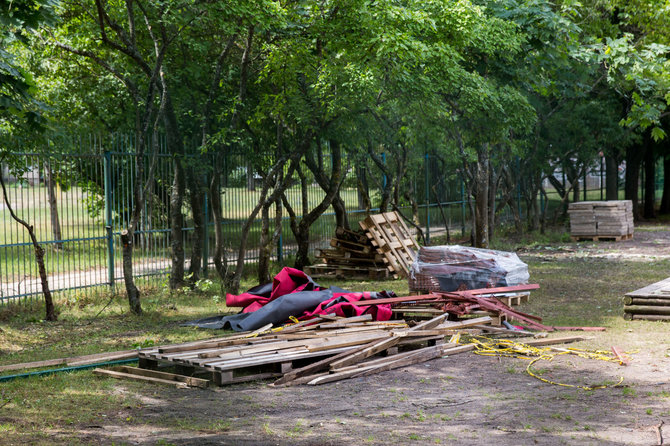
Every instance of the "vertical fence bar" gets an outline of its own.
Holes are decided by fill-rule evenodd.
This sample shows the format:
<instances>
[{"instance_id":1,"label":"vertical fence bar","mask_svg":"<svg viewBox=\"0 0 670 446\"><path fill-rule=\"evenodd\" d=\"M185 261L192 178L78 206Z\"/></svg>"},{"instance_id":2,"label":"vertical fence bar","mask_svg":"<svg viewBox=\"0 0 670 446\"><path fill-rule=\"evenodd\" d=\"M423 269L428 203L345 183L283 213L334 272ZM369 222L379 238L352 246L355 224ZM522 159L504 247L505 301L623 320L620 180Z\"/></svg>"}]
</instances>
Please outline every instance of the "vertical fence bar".
<instances>
[{"instance_id":1,"label":"vertical fence bar","mask_svg":"<svg viewBox=\"0 0 670 446\"><path fill-rule=\"evenodd\" d=\"M112 208L112 186L111 175L112 171L111 166L111 152L105 150L103 159L104 169L104 184L106 232L107 234L107 256L108 280L109 286L113 288L115 281L115 273L114 250Z\"/></svg>"}]
</instances>

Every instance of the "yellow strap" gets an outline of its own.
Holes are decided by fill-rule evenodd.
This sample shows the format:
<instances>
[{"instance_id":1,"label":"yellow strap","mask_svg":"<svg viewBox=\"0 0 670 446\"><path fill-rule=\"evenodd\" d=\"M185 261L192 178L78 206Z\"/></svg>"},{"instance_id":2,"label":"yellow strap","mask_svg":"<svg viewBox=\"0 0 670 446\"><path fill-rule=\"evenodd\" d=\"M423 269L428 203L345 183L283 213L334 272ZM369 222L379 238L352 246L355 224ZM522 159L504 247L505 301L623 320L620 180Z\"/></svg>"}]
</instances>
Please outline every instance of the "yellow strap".
<instances>
[{"instance_id":1,"label":"yellow strap","mask_svg":"<svg viewBox=\"0 0 670 446\"><path fill-rule=\"evenodd\" d=\"M510 340L498 339L494 340L483 337L474 337L469 341L476 346L475 354L485 356L512 357L521 359L525 359L530 361L525 371L531 376L545 383L566 387L578 388L587 391L621 385L620 384L624 381L622 376L616 384L607 384L595 386L585 386L555 382L537 375L535 371L532 369L532 365L541 360L551 361L559 355L572 354L587 359L610 361L619 361L609 351L599 350L589 350L574 348L570 348L557 352L548 347L539 348L516 342Z\"/></svg>"}]
</instances>

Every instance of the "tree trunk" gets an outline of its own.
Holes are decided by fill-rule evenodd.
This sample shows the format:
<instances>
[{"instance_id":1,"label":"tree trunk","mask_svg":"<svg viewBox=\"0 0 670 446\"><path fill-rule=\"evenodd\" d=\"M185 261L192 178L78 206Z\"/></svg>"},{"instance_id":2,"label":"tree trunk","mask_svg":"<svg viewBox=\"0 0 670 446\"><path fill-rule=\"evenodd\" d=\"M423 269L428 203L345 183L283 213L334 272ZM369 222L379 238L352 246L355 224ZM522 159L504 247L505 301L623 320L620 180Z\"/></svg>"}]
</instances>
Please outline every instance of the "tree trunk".
<instances>
[{"instance_id":1,"label":"tree trunk","mask_svg":"<svg viewBox=\"0 0 670 446\"><path fill-rule=\"evenodd\" d=\"M489 169L488 147L485 145L478 150L474 188L475 192L475 228L474 237L475 247L482 248L488 248L489 242L488 210L489 206L489 182L490 178Z\"/></svg>"},{"instance_id":2,"label":"tree trunk","mask_svg":"<svg viewBox=\"0 0 670 446\"><path fill-rule=\"evenodd\" d=\"M489 161L488 165L489 175L488 207L488 217L487 215L488 223L487 221L489 232L489 241L493 238L495 233L496 215L497 210L496 203L496 196L498 192L498 182L499 174L497 175L492 166L490 160Z\"/></svg>"},{"instance_id":3,"label":"tree trunk","mask_svg":"<svg viewBox=\"0 0 670 446\"><path fill-rule=\"evenodd\" d=\"M338 227L342 227L346 229L350 229L350 226L344 200L340 197L339 190L337 194L333 200L332 204L335 214L336 220L336 224Z\"/></svg>"},{"instance_id":4,"label":"tree trunk","mask_svg":"<svg viewBox=\"0 0 670 446\"><path fill-rule=\"evenodd\" d=\"M356 167L357 179L358 207L358 208L366 211L366 215L369 215L371 207L371 202L369 194L369 189L367 179L367 167Z\"/></svg>"},{"instance_id":5,"label":"tree trunk","mask_svg":"<svg viewBox=\"0 0 670 446\"><path fill-rule=\"evenodd\" d=\"M605 159L606 169L606 200L618 200L618 174L619 176L618 167L618 161L615 157L611 156L607 156Z\"/></svg>"},{"instance_id":6,"label":"tree trunk","mask_svg":"<svg viewBox=\"0 0 670 446\"><path fill-rule=\"evenodd\" d=\"M261 212L261 226L259 254L258 269L257 279L259 284L269 283L270 279L269 267L270 265L270 255L271 249L270 245L271 239L269 232L269 212L270 202L263 205Z\"/></svg>"},{"instance_id":7,"label":"tree trunk","mask_svg":"<svg viewBox=\"0 0 670 446\"><path fill-rule=\"evenodd\" d=\"M61 249L63 248L61 227L59 219L59 213L57 205L56 188L56 184L50 164L48 161L44 166L45 176L46 176L45 180L47 188L48 198L50 213L50 217L53 239L57 241L54 245L56 249Z\"/></svg>"},{"instance_id":8,"label":"tree trunk","mask_svg":"<svg viewBox=\"0 0 670 446\"><path fill-rule=\"evenodd\" d=\"M171 253L172 259L171 271L169 281L169 286L172 290L177 289L184 285L184 256L185 258L183 243L183 219L182 208L185 189L184 168L180 157L175 157L173 161L174 165L173 170L174 174L173 183L170 199L171 242Z\"/></svg>"},{"instance_id":9,"label":"tree trunk","mask_svg":"<svg viewBox=\"0 0 670 446\"><path fill-rule=\"evenodd\" d=\"M641 217L639 212L638 203L639 175L642 156L644 152L644 148L639 146L632 146L626 149L626 162L625 185L625 200L631 200L633 205L633 212L635 221L638 221Z\"/></svg>"},{"instance_id":10,"label":"tree trunk","mask_svg":"<svg viewBox=\"0 0 670 446\"><path fill-rule=\"evenodd\" d=\"M133 245L133 234L127 230L123 230L121 234L122 250L122 260L124 281L128 298L129 306L132 313L139 315L142 313L140 302L140 293L134 282L133 273L133 263L132 259Z\"/></svg>"},{"instance_id":11,"label":"tree trunk","mask_svg":"<svg viewBox=\"0 0 670 446\"><path fill-rule=\"evenodd\" d=\"M203 201L202 197L204 196L202 184L194 169L189 172L189 180L190 202L194 228L189 270L190 281L193 285L200 279L202 260L202 249L206 228L206 222L204 222Z\"/></svg>"},{"instance_id":12,"label":"tree trunk","mask_svg":"<svg viewBox=\"0 0 670 446\"><path fill-rule=\"evenodd\" d=\"M312 133L310 132L304 136L302 143L298 149L291 152L288 160L279 160L269 171L260 194L259 200L243 225L239 239L239 244L236 267L234 273L228 282L227 285L232 294L237 294L238 292L244 266L248 237L252 224L266 200L272 202L282 195L289 183L297 164L309 146L312 140ZM276 187L268 198L268 193L269 189L272 184L271 180L279 171L283 169L287 162L290 162L289 168L282 181L280 187Z\"/></svg>"},{"instance_id":13,"label":"tree trunk","mask_svg":"<svg viewBox=\"0 0 670 446\"><path fill-rule=\"evenodd\" d=\"M311 225L323 214L331 204L340 189L341 184L346 174L342 168L341 149L339 143L331 140L331 161L332 163L331 176L328 182L329 186L323 199L317 206L307 214L303 208L303 214L299 224L296 225L292 224L292 231L295 235L298 246L298 250L296 255L295 268L301 269L310 264L309 257L309 234ZM289 207L284 202L288 212L295 214ZM303 197L305 192L305 182L301 177L303 185ZM305 208L305 202L302 207Z\"/></svg>"},{"instance_id":14,"label":"tree trunk","mask_svg":"<svg viewBox=\"0 0 670 446\"><path fill-rule=\"evenodd\" d=\"M656 187L655 150L655 144L650 141L644 156L645 179L644 190L644 219L652 219L656 217L655 212L655 191Z\"/></svg>"},{"instance_id":15,"label":"tree trunk","mask_svg":"<svg viewBox=\"0 0 670 446\"><path fill-rule=\"evenodd\" d=\"M664 172L663 189L663 193L659 212L662 214L670 213L670 156L666 156L664 160L663 166Z\"/></svg>"},{"instance_id":16,"label":"tree trunk","mask_svg":"<svg viewBox=\"0 0 670 446\"><path fill-rule=\"evenodd\" d=\"M227 258L225 254L225 250L222 223L223 223L220 183L220 172L214 171L210 185L210 198L215 236L215 248L213 258L216 271L222 282L225 282L227 277Z\"/></svg>"},{"instance_id":17,"label":"tree trunk","mask_svg":"<svg viewBox=\"0 0 670 446\"><path fill-rule=\"evenodd\" d=\"M38 268L43 293L45 300L45 320L50 321L57 321L57 316L51 292L49 287L44 258L45 251L38 242L34 231L34 227L16 215L8 198L2 172L0 172L0 185L2 189L4 202L12 218L27 230L31 239L35 253L35 258Z\"/></svg>"}]
</instances>

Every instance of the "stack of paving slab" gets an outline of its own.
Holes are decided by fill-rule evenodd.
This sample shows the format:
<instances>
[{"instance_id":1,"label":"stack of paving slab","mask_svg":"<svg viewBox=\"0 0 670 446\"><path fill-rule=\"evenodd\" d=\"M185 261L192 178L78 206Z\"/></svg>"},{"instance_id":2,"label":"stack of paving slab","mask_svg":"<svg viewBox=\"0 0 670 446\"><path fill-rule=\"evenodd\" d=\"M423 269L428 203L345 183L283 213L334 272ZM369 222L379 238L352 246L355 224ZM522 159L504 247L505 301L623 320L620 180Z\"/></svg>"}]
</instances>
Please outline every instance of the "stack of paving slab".
<instances>
[{"instance_id":1,"label":"stack of paving slab","mask_svg":"<svg viewBox=\"0 0 670 446\"><path fill-rule=\"evenodd\" d=\"M589 201L570 203L568 211L570 218L571 238L576 241L581 239L602 240L612 239L618 241L632 238L634 230L632 204L631 200L618 200L616 201Z\"/></svg>"}]
</instances>

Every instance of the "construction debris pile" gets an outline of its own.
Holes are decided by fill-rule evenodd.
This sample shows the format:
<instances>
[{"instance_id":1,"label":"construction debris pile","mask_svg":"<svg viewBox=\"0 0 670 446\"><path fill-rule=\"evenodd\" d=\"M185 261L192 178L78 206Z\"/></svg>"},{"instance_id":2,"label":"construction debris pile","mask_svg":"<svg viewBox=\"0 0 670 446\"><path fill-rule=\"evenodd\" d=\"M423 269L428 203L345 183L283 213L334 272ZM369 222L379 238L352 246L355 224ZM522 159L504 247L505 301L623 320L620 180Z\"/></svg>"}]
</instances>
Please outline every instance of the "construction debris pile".
<instances>
[{"instance_id":1,"label":"construction debris pile","mask_svg":"<svg viewBox=\"0 0 670 446\"><path fill-rule=\"evenodd\" d=\"M546 326L541 323L541 318L514 310L505 303L512 296L538 288L535 284L485 289L448 292L437 292L419 296L389 297L378 296L351 301L348 305L361 308L381 308L388 306L410 313L413 305L420 309L407 319L375 320L374 312L347 317L341 313L321 313L301 321L294 319L290 324L275 326L268 324L254 331L203 341L146 349L139 352L140 368L147 369L170 366L182 374L207 377L219 385L269 378L280 378L275 384L321 384L342 379L368 375L474 349L474 344L458 344L458 335L464 330L473 330L508 336L535 335L526 328L547 332L575 328ZM494 319L485 314L473 315L478 310L504 316L524 324L524 327L513 326L505 321L506 328L493 326ZM582 330L601 328L577 327Z\"/></svg>"},{"instance_id":2,"label":"construction debris pile","mask_svg":"<svg viewBox=\"0 0 670 446\"><path fill-rule=\"evenodd\" d=\"M570 228L571 236L574 241L581 240L611 240L618 241L632 238L634 232L632 200L616 200L614 201L593 201L575 202L569 204L568 213L570 217Z\"/></svg>"},{"instance_id":3,"label":"construction debris pile","mask_svg":"<svg viewBox=\"0 0 670 446\"><path fill-rule=\"evenodd\" d=\"M450 291L491 287L509 286L527 283L529 278L528 267L515 253L466 247L456 245L446 246L421 247L415 260L412 265L409 277L409 291L429 292L434 291Z\"/></svg>"},{"instance_id":4,"label":"construction debris pile","mask_svg":"<svg viewBox=\"0 0 670 446\"><path fill-rule=\"evenodd\" d=\"M144 350L139 355L141 368L154 369L161 365L175 366L179 373L191 375L201 373L220 385L263 379L282 377L276 384L299 383L318 384L375 373L474 349L472 345L459 346L454 343L444 343L444 337L457 329L488 324L491 319L486 317L462 322L447 322L448 314L443 314L410 328L404 321L382 322L372 321L371 315L342 318L326 315L277 329L242 334L204 341ZM382 358L366 361L371 356L385 354Z\"/></svg>"},{"instance_id":5,"label":"construction debris pile","mask_svg":"<svg viewBox=\"0 0 670 446\"><path fill-rule=\"evenodd\" d=\"M304 268L305 272L315 278L331 277L338 278L381 279L398 276L385 265L384 256L378 253L370 240L363 231L357 232L338 227L335 235L330 242L331 248L317 250L317 258L321 262Z\"/></svg>"},{"instance_id":6,"label":"construction debris pile","mask_svg":"<svg viewBox=\"0 0 670 446\"><path fill-rule=\"evenodd\" d=\"M356 232L337 227L335 237L331 240L330 244L333 249L326 249L320 250L317 257L321 259L322 263L308 267L304 270L314 278L327 277L369 278L376 279L388 277L407 277L419 246L413 238L407 226L396 211L368 216L365 220L359 222L362 232Z\"/></svg>"},{"instance_id":7,"label":"construction debris pile","mask_svg":"<svg viewBox=\"0 0 670 446\"><path fill-rule=\"evenodd\" d=\"M663 280L629 293L624 296L624 319L631 320L670 321L670 277Z\"/></svg>"}]
</instances>

